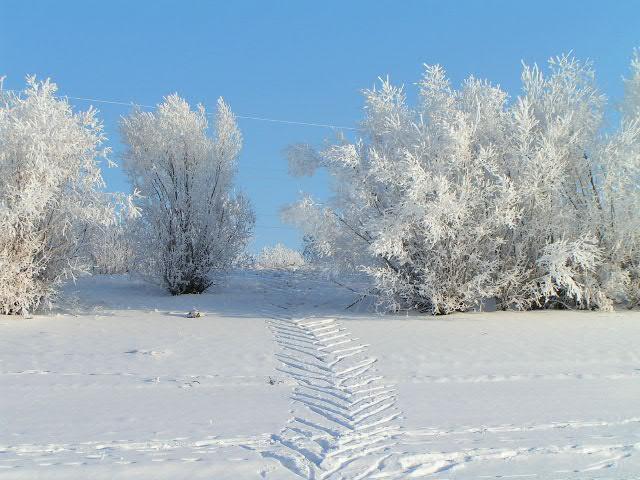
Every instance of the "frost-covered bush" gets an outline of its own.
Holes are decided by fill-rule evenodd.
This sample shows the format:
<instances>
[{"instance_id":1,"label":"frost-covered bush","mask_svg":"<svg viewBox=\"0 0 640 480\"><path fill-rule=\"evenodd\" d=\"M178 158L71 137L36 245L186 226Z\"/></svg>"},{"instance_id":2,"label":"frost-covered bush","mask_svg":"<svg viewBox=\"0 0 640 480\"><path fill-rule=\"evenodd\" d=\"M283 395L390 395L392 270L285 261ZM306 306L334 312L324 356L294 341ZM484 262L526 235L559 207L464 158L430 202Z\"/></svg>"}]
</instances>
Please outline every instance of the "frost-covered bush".
<instances>
[{"instance_id":1,"label":"frost-covered bush","mask_svg":"<svg viewBox=\"0 0 640 480\"><path fill-rule=\"evenodd\" d=\"M257 258L256 264L258 268L278 270L297 270L305 266L305 260L302 254L298 251L289 248L280 243L279 243L272 247L264 247Z\"/></svg>"},{"instance_id":2,"label":"frost-covered bush","mask_svg":"<svg viewBox=\"0 0 640 480\"><path fill-rule=\"evenodd\" d=\"M601 262L601 251L593 241L583 239L572 242L562 240L545 245L536 263L543 275L536 282L539 287L541 296L548 305L558 304L565 306L563 302L566 298L576 306L588 309L593 306L603 307L609 303L597 280L596 271L598 266Z\"/></svg>"},{"instance_id":3,"label":"frost-covered bush","mask_svg":"<svg viewBox=\"0 0 640 480\"><path fill-rule=\"evenodd\" d=\"M625 96L622 103L622 118L618 131L605 137L594 152L594 157L601 166L600 194L601 202L599 210L602 227L600 233L605 257L603 277L607 295L614 300L625 302L630 306L640 305L640 50L636 50L631 64L631 76L625 82Z\"/></svg>"},{"instance_id":4,"label":"frost-covered bush","mask_svg":"<svg viewBox=\"0 0 640 480\"><path fill-rule=\"evenodd\" d=\"M340 268L365 270L375 281L381 301L389 308L414 308L435 313L464 310L497 292L499 236L517 219L516 196L510 181L499 165L501 151L494 147L502 133L500 126L505 116L502 110L507 96L494 86L474 79L468 80L460 92L452 91L439 66L427 70L421 85L422 105L419 112L410 110L406 104L403 90L384 80L380 88L366 91L366 117L362 125L367 137L352 144L344 142L332 146L320 154L315 163L324 165L335 178L336 190L330 205L318 206L309 197L285 212L285 217L302 227L307 234L313 235L315 249ZM308 159L312 156L299 147L290 151L293 162L298 158L296 153L303 151Z\"/></svg>"},{"instance_id":5,"label":"frost-covered bush","mask_svg":"<svg viewBox=\"0 0 640 480\"><path fill-rule=\"evenodd\" d=\"M230 268L242 253L252 233L254 216L247 198L233 190L233 180L242 140L232 112L222 100L218 101L213 138L208 135L207 115L203 107L192 110L187 102L176 95L171 95L153 112L136 111L122 120L121 127L124 141L128 147L124 166L138 195L136 201L142 216L136 224L136 270L162 284L173 294L201 293L214 283L214 276Z\"/></svg>"},{"instance_id":6,"label":"frost-covered bush","mask_svg":"<svg viewBox=\"0 0 640 480\"><path fill-rule=\"evenodd\" d=\"M307 197L284 210L285 219L301 228L312 241L313 251L332 271L364 270L374 281L380 303L390 309L412 308L436 314L467 310L495 298L499 307L524 309L560 305L582 308L610 308L612 300L631 302L638 298L638 277L640 108L634 107L640 97L640 62L633 60L633 76L628 82L622 124L616 134L603 135L604 98L596 88L591 65L566 56L551 59L548 73L525 65L522 96L510 103L501 88L471 77L455 90L440 66L427 67L419 86L419 103L414 108L408 107L403 90L384 80L378 88L365 91L366 105L361 137L352 143L342 139L318 153L307 145L295 145L288 150L291 173L309 176L317 167L325 167L333 178L334 195L324 206Z\"/></svg>"},{"instance_id":7,"label":"frost-covered bush","mask_svg":"<svg viewBox=\"0 0 640 480\"><path fill-rule=\"evenodd\" d=\"M117 215L113 224L95 230L91 240L89 250L92 261L92 268L91 270L93 274L121 274L128 273L134 265L135 246L132 231L135 227L135 220L124 215Z\"/></svg>"},{"instance_id":8,"label":"frost-covered bush","mask_svg":"<svg viewBox=\"0 0 640 480\"><path fill-rule=\"evenodd\" d=\"M30 76L25 91L16 93L0 89L0 314L23 314L53 300L62 281L90 269L89 241L95 229L107 227L113 220L113 205L101 190L104 185L98 160L108 152L102 145L104 138L101 125L92 109L85 112L74 113L66 101L55 96L56 85L49 81L39 82Z\"/></svg>"},{"instance_id":9,"label":"frost-covered bush","mask_svg":"<svg viewBox=\"0 0 640 480\"><path fill-rule=\"evenodd\" d=\"M523 94L510 109L509 135L505 165L519 194L519 218L501 252L502 268L510 276L498 299L503 307L531 308L555 303L586 308L610 308L613 301L632 303L638 296L637 268L639 260L640 233L640 109L634 107L640 96L640 66L636 60L632 65L633 77L627 83L627 91L623 103L625 112L617 131L603 134L606 101L595 85L595 74L591 66L566 56L550 61L550 72L546 75L536 67L525 67L523 74Z\"/></svg>"}]
</instances>

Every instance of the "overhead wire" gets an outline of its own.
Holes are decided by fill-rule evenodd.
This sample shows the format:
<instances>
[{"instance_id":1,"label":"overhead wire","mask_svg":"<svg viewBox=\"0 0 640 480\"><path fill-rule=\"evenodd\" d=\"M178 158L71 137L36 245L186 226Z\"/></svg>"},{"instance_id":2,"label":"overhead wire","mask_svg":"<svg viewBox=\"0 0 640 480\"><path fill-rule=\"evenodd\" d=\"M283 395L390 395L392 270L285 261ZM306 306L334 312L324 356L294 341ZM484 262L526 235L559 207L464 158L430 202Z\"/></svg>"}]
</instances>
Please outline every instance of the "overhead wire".
<instances>
[{"instance_id":1,"label":"overhead wire","mask_svg":"<svg viewBox=\"0 0 640 480\"><path fill-rule=\"evenodd\" d=\"M289 120L277 119L252 115L248 115L234 114L236 118L243 119L276 123L302 126L334 129L343 130L359 131L361 129L354 127L350 127L310 122L304 122ZM127 102L83 97L67 96L63 96L70 100L74 100L131 107L154 108L154 106L135 103L136 102ZM269 229L296 230L294 226L280 225L270 225L256 224L255 227ZM283 169L266 169L272 171L287 172ZM279 217L279 215L263 214L261 216ZM277 180L274 178L263 178L263 180ZM214 115L213 113L207 112L206 115Z\"/></svg>"},{"instance_id":2,"label":"overhead wire","mask_svg":"<svg viewBox=\"0 0 640 480\"><path fill-rule=\"evenodd\" d=\"M285 124L312 127L357 131L362 130L356 127L352 127L329 124L282 119L271 118L262 116L238 114L234 114L235 118L250 120ZM98 99L94 98L69 96L65 95L64 97L68 99L82 101L123 106L149 108L155 108L154 106L141 104L134 102L127 102L114 100ZM215 114L207 111L206 115L213 115Z\"/></svg>"}]
</instances>

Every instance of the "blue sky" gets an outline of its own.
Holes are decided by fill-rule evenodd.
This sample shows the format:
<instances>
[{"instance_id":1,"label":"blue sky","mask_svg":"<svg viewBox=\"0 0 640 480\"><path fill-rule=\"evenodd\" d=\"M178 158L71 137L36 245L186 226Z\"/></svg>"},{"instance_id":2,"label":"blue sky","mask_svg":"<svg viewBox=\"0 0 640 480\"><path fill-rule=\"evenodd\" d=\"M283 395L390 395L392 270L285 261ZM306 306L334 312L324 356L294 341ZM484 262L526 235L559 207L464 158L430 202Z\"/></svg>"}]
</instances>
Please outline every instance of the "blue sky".
<instances>
[{"instance_id":1,"label":"blue sky","mask_svg":"<svg viewBox=\"0 0 640 480\"><path fill-rule=\"evenodd\" d=\"M359 91L373 85L378 77L389 75L394 82L406 84L410 99L425 62L443 64L456 84L470 74L501 84L514 98L519 92L520 61L544 63L548 57L569 51L595 63L601 88L613 100L619 99L633 47L640 46L640 1L383 1L219 1L62 1L58 2L3 0L0 12L0 75L7 75L4 88L20 88L27 73L56 80L63 95L152 104L160 102L163 96L176 91L190 101L213 107L218 96L223 96L237 114L349 126L356 126L361 117L362 99ZM326 129L239 119L245 142L239 165L238 186L251 197L258 217L253 250L280 241L294 247L300 244L297 232L279 222L278 209L305 191L324 199L328 194L327 178L295 179L288 177L282 151L288 144L301 141L319 144L334 133ZM127 107L97 104L116 160L120 148L117 125L120 116L127 113ZM121 171L114 169L104 172L110 189L127 191L130 187ZM78 108L87 108L87 102L73 101Z\"/></svg>"}]
</instances>

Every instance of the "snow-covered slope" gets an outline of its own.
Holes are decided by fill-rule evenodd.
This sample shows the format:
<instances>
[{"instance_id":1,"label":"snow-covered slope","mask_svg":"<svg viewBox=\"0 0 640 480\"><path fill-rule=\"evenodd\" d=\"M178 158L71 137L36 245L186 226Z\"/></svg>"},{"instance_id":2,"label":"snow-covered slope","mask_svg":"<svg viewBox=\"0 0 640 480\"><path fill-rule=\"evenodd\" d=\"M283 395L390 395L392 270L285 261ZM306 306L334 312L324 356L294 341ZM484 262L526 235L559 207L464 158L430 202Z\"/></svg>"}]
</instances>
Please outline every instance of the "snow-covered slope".
<instances>
[{"instance_id":1,"label":"snow-covered slope","mask_svg":"<svg viewBox=\"0 0 640 480\"><path fill-rule=\"evenodd\" d=\"M32 318L0 317L0 479L74 478L207 479L503 478L580 479L640 477L640 313L551 312L462 314L444 317L384 316L343 309L354 300L353 293L308 274L262 272L235 273L225 285L205 295L172 297L158 289L124 277L90 277L67 289L64 311ZM206 314L201 318L186 318L185 314L194 307Z\"/></svg>"}]
</instances>

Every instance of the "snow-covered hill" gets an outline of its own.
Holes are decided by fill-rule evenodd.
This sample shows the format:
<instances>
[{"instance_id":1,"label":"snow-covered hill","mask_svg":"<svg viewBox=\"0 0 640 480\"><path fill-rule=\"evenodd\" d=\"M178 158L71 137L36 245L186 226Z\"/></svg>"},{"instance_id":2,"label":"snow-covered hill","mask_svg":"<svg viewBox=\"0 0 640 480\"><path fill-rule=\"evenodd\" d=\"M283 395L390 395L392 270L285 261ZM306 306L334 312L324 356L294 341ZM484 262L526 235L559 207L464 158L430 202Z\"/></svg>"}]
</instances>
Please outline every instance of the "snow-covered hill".
<instances>
[{"instance_id":1,"label":"snow-covered hill","mask_svg":"<svg viewBox=\"0 0 640 480\"><path fill-rule=\"evenodd\" d=\"M226 284L205 295L172 297L161 290L124 277L90 277L66 289L65 310L32 318L0 317L0 479L155 479L357 479L451 478L640 479L640 312L597 313L550 311L522 313L472 313L442 317L380 316L364 311L343 310L355 299L353 293L308 274L245 272L234 274ZM193 307L206 314L201 318L185 318Z\"/></svg>"}]
</instances>

